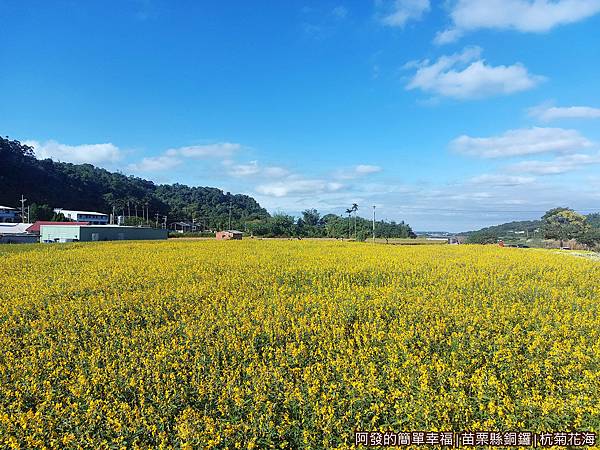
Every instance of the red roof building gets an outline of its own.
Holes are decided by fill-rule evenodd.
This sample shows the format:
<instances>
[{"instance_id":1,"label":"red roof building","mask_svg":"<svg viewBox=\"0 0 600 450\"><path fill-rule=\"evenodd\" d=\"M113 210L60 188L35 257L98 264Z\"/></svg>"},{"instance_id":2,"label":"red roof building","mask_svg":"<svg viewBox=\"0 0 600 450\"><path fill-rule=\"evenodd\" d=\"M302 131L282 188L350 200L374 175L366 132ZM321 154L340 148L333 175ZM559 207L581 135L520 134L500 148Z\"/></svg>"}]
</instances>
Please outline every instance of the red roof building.
<instances>
[{"instance_id":1,"label":"red roof building","mask_svg":"<svg viewBox=\"0 0 600 450\"><path fill-rule=\"evenodd\" d=\"M43 225L71 225L75 226L80 225L89 225L89 222L62 222L42 221L37 221L25 230L27 231L25 232L31 233L40 234L40 227Z\"/></svg>"}]
</instances>

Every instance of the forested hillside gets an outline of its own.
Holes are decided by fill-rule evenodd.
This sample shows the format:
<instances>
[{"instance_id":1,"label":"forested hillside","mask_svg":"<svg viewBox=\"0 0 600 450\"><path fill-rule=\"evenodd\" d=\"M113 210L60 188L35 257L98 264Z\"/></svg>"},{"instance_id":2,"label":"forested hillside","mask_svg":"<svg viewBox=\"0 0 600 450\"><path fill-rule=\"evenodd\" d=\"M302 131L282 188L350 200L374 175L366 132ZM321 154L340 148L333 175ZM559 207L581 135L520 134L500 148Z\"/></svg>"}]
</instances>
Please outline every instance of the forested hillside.
<instances>
[{"instance_id":1,"label":"forested hillside","mask_svg":"<svg viewBox=\"0 0 600 450\"><path fill-rule=\"evenodd\" d=\"M533 220L529 221L515 221L498 225L488 227L475 231L469 231L460 234L467 235L478 233L487 233L496 234L501 236L507 234L518 232L528 232L533 233L537 229L539 229L542 225L542 220Z\"/></svg>"},{"instance_id":2,"label":"forested hillside","mask_svg":"<svg viewBox=\"0 0 600 450\"><path fill-rule=\"evenodd\" d=\"M591 249L597 248L600 244L600 213L594 213L583 215L570 208L559 207L547 211L540 220L512 222L465 233L468 243L474 243L485 244L498 242L500 239L510 241L526 239L549 239L559 242L562 248L564 241L575 240Z\"/></svg>"},{"instance_id":3,"label":"forested hillside","mask_svg":"<svg viewBox=\"0 0 600 450\"><path fill-rule=\"evenodd\" d=\"M204 229L222 229L229 226L229 210L231 205L231 228L237 228L259 236L282 237L331 237L363 240L372 235L372 221L356 216L358 205L352 210L354 217L345 217L329 214L322 217L315 209L308 209L298 218L284 214L277 214L271 217L252 197L240 194L234 195L213 187L191 187L179 184L167 185L157 185L150 181L105 170L89 164L75 164L36 159L33 149L15 140L0 138L0 204L15 207L19 206L19 200L23 194L31 208L31 220L59 220L60 216L53 215L52 208L77 209L113 213L128 216L128 224L143 223L144 216L150 225L158 214L162 225L164 215L168 216L168 223L194 220ZM409 225L404 223L378 221L376 225L376 237L385 238L415 236Z\"/></svg>"},{"instance_id":4,"label":"forested hillside","mask_svg":"<svg viewBox=\"0 0 600 450\"><path fill-rule=\"evenodd\" d=\"M543 226L543 221L541 220L523 221L515 221L494 226L487 227L476 231L469 231L460 234L465 235L470 235L480 233L485 233L500 236L504 236L517 233L526 233L533 234ZM588 225L593 228L600 228L600 213L593 213L585 216Z\"/></svg>"},{"instance_id":5,"label":"forested hillside","mask_svg":"<svg viewBox=\"0 0 600 450\"><path fill-rule=\"evenodd\" d=\"M143 210L147 210L149 218L153 220L156 214L167 215L169 221L196 219L208 227L217 228L228 224L230 203L232 211L232 226L242 227L243 222L268 218L270 214L250 196L238 194L233 195L211 187L190 187L178 184L170 185L158 185L140 178L107 171L89 164L73 164L36 159L33 149L15 140L0 137L0 204L16 207L22 194L26 197L29 204L46 205L68 209L79 209L111 213L114 207L118 214L144 216Z\"/></svg>"}]
</instances>

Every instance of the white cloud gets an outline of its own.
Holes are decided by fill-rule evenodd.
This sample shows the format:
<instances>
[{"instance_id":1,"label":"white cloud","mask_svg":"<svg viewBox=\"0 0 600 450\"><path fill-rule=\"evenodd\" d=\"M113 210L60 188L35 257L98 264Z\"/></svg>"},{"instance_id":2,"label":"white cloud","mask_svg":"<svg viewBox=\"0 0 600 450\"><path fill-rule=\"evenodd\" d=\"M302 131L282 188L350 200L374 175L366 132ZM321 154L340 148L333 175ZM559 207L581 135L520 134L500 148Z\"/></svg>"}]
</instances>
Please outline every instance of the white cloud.
<instances>
[{"instance_id":1,"label":"white cloud","mask_svg":"<svg viewBox=\"0 0 600 450\"><path fill-rule=\"evenodd\" d=\"M372 213L371 205L377 205L377 219L404 220L415 230L431 230L464 231L516 220L532 220L540 217L546 210L566 202L576 209L584 209L596 204L600 198L598 188L600 179L582 178L581 183L569 184L560 178L555 184L553 178L517 173L490 172L464 181L449 184L440 180L423 183L396 185L392 183L360 183L331 186L334 190L327 190L325 179L302 184L298 190L295 185L289 190L279 185L279 189L263 190L267 195L254 191L253 195L265 207L272 211L281 209L298 216L303 209L315 207L323 214L331 213L344 215L345 209L354 202L359 204L358 215L369 219ZM296 177L301 181L307 178ZM283 184L289 184L286 179Z\"/></svg>"},{"instance_id":2,"label":"white cloud","mask_svg":"<svg viewBox=\"0 0 600 450\"><path fill-rule=\"evenodd\" d=\"M417 67L416 72L406 88L408 90L417 89L434 94L459 99L471 99L510 94L531 89L543 81L544 77L530 74L525 66L519 63L508 66L492 66L486 63L481 57L481 49L477 47L467 48L461 53L441 57L433 63L428 60L408 63L405 68Z\"/></svg>"},{"instance_id":3,"label":"white cloud","mask_svg":"<svg viewBox=\"0 0 600 450\"><path fill-rule=\"evenodd\" d=\"M369 175L383 171L380 166L364 164L360 164L350 168L340 169L334 173L334 177L340 179L352 179Z\"/></svg>"},{"instance_id":4,"label":"white cloud","mask_svg":"<svg viewBox=\"0 0 600 450\"><path fill-rule=\"evenodd\" d=\"M315 195L338 191L344 186L340 183L317 179L308 179L295 175L283 181L263 184L257 186L256 191L261 194L276 197L284 197L297 194L308 194Z\"/></svg>"},{"instance_id":5,"label":"white cloud","mask_svg":"<svg viewBox=\"0 0 600 450\"><path fill-rule=\"evenodd\" d=\"M121 150L111 143L96 144L70 145L62 144L52 140L43 143L33 140L23 142L25 144L33 147L36 155L40 159L45 159L49 158L58 161L76 163L88 163L92 164L113 163L121 159L122 155Z\"/></svg>"},{"instance_id":6,"label":"white cloud","mask_svg":"<svg viewBox=\"0 0 600 450\"><path fill-rule=\"evenodd\" d=\"M600 164L600 153L595 154L576 154L561 156L549 161L533 160L522 161L508 167L509 170L519 172L541 175L553 175L565 173L573 171L589 165Z\"/></svg>"},{"instance_id":7,"label":"white cloud","mask_svg":"<svg viewBox=\"0 0 600 450\"><path fill-rule=\"evenodd\" d=\"M536 178L521 176L515 176L499 174L483 174L472 178L468 182L475 185L484 185L488 187L511 187L534 183Z\"/></svg>"},{"instance_id":8,"label":"white cloud","mask_svg":"<svg viewBox=\"0 0 600 450\"><path fill-rule=\"evenodd\" d=\"M563 153L574 152L592 146L592 142L581 135L578 131L558 128L544 128L535 127L527 129L510 130L499 136L488 137L484 138L464 135L455 139L450 143L450 147L453 151L467 155L488 158L508 157L547 153Z\"/></svg>"},{"instance_id":9,"label":"white cloud","mask_svg":"<svg viewBox=\"0 0 600 450\"><path fill-rule=\"evenodd\" d=\"M437 35L436 42L441 44L453 42L467 32L482 29L509 29L524 32L533 32L537 33L546 32L557 26L577 22L600 12L600 0L457 0L452 7L450 14L453 26Z\"/></svg>"},{"instance_id":10,"label":"white cloud","mask_svg":"<svg viewBox=\"0 0 600 450\"><path fill-rule=\"evenodd\" d=\"M247 164L237 164L231 165L228 171L230 175L238 177L242 177L254 175L258 174L260 172L260 168L257 161L252 161Z\"/></svg>"},{"instance_id":11,"label":"white cloud","mask_svg":"<svg viewBox=\"0 0 600 450\"><path fill-rule=\"evenodd\" d=\"M229 158L235 153L243 148L240 144L225 142L212 144L191 146L187 146L176 148L171 148L165 151L163 155L143 158L140 162L129 164L127 169L137 172L145 172L167 170L181 165L186 158L195 159L226 158L222 161L224 165L233 164Z\"/></svg>"},{"instance_id":12,"label":"white cloud","mask_svg":"<svg viewBox=\"0 0 600 450\"><path fill-rule=\"evenodd\" d=\"M280 167L274 166L268 166L263 169L262 173L267 177L276 178L285 176L289 174L288 170Z\"/></svg>"},{"instance_id":13,"label":"white cloud","mask_svg":"<svg viewBox=\"0 0 600 450\"><path fill-rule=\"evenodd\" d=\"M529 109L528 111L529 115L540 120L547 122L560 119L580 118L587 119L600 118L600 108L596 108L584 106L556 107L548 105L541 105Z\"/></svg>"},{"instance_id":14,"label":"white cloud","mask_svg":"<svg viewBox=\"0 0 600 450\"><path fill-rule=\"evenodd\" d=\"M237 152L242 149L242 145L235 143L224 142L212 144L191 146L168 149L166 152L166 156L175 156L177 155L190 158L226 158L230 157Z\"/></svg>"},{"instance_id":15,"label":"white cloud","mask_svg":"<svg viewBox=\"0 0 600 450\"><path fill-rule=\"evenodd\" d=\"M269 166L263 167L256 161L252 161L246 164L233 164L229 161L227 161L226 166L228 166L228 174L235 177L241 177L260 176L270 178L279 178L285 176L289 173L286 169L275 166Z\"/></svg>"},{"instance_id":16,"label":"white cloud","mask_svg":"<svg viewBox=\"0 0 600 450\"><path fill-rule=\"evenodd\" d=\"M436 44L441 45L449 43L454 42L460 38L463 34L462 30L456 29L450 29L442 31L437 33L434 41Z\"/></svg>"},{"instance_id":17,"label":"white cloud","mask_svg":"<svg viewBox=\"0 0 600 450\"><path fill-rule=\"evenodd\" d=\"M381 19L382 23L389 26L402 27L410 20L420 20L424 14L430 10L430 0L394 0L392 3L388 2L382 2L381 6L385 11L383 14Z\"/></svg>"},{"instance_id":18,"label":"white cloud","mask_svg":"<svg viewBox=\"0 0 600 450\"><path fill-rule=\"evenodd\" d=\"M374 165L370 165L360 164L362 165L357 165L355 168L355 173L363 175L375 173L382 171L382 168L378 166Z\"/></svg>"},{"instance_id":19,"label":"white cloud","mask_svg":"<svg viewBox=\"0 0 600 450\"><path fill-rule=\"evenodd\" d=\"M129 170L135 172L149 172L167 170L178 166L182 163L181 159L174 156L164 155L160 156L152 157L147 157L143 158L140 162L136 163L129 164L128 167Z\"/></svg>"}]
</instances>

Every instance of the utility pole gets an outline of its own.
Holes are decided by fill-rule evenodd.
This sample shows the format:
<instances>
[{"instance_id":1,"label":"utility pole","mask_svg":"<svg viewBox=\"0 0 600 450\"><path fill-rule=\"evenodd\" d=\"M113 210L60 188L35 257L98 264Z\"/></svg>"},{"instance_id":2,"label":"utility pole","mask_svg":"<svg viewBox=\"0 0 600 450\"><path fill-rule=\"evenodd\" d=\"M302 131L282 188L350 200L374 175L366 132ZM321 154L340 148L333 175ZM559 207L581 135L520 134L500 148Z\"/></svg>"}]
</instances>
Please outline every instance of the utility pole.
<instances>
[{"instance_id":1,"label":"utility pole","mask_svg":"<svg viewBox=\"0 0 600 450\"><path fill-rule=\"evenodd\" d=\"M28 200L23 197L23 194L20 201L21 203L21 219L22 219L21 223L26 223L24 222L25 212L25 202Z\"/></svg>"},{"instance_id":2,"label":"utility pole","mask_svg":"<svg viewBox=\"0 0 600 450\"><path fill-rule=\"evenodd\" d=\"M159 214L158 211L155 215L156 219L156 228L158 228L158 222Z\"/></svg>"},{"instance_id":3,"label":"utility pole","mask_svg":"<svg viewBox=\"0 0 600 450\"><path fill-rule=\"evenodd\" d=\"M230 199L229 210L229 230L231 230L231 225L232 209L232 202Z\"/></svg>"},{"instance_id":4,"label":"utility pole","mask_svg":"<svg viewBox=\"0 0 600 450\"><path fill-rule=\"evenodd\" d=\"M375 241L375 213L376 205L373 205L373 237L373 244Z\"/></svg>"}]
</instances>

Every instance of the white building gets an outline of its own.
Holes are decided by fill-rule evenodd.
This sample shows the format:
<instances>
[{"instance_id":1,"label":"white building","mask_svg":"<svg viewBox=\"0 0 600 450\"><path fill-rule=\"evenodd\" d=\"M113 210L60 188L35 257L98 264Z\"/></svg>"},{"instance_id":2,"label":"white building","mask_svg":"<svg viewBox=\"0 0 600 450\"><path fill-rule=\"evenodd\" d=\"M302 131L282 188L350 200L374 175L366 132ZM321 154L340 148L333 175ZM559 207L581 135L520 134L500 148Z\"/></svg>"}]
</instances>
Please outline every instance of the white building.
<instances>
[{"instance_id":1,"label":"white building","mask_svg":"<svg viewBox=\"0 0 600 450\"><path fill-rule=\"evenodd\" d=\"M16 222L18 217L19 213L17 209L6 206L0 206L0 223L12 222Z\"/></svg>"},{"instance_id":2,"label":"white building","mask_svg":"<svg viewBox=\"0 0 600 450\"><path fill-rule=\"evenodd\" d=\"M63 214L67 219L78 222L87 222L91 225L105 225L109 223L109 216L106 214L98 212L85 211L69 210L58 208L53 211L58 214Z\"/></svg>"}]
</instances>

